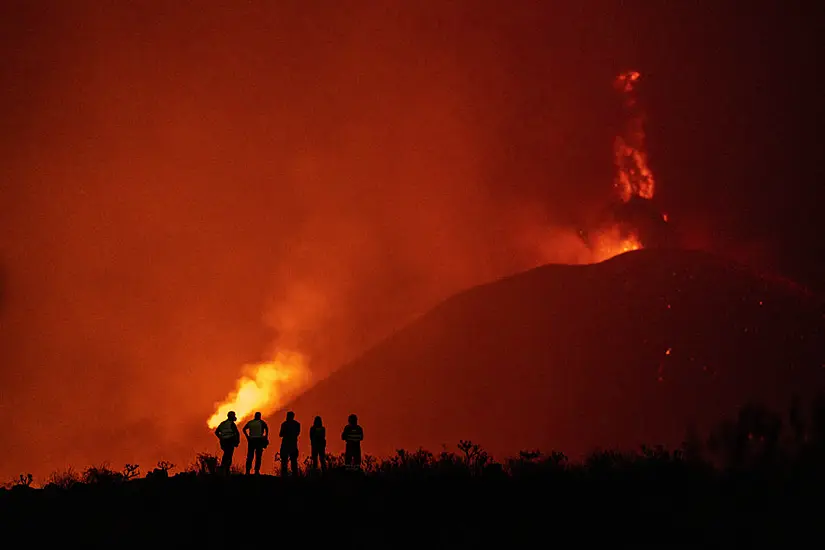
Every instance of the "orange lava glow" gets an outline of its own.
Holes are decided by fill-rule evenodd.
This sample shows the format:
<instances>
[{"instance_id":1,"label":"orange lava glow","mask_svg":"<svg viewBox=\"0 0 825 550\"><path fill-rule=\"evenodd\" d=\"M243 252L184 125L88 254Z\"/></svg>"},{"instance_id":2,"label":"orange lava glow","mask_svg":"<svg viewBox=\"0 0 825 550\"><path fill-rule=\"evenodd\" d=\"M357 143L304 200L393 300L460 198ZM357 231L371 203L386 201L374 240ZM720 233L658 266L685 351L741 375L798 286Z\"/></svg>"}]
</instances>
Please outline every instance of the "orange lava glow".
<instances>
[{"instance_id":1,"label":"orange lava glow","mask_svg":"<svg viewBox=\"0 0 825 550\"><path fill-rule=\"evenodd\" d=\"M625 108L631 113L624 134L616 137L614 144L614 151L617 168L617 176L614 185L618 191L623 201L628 202L634 195L646 199L652 199L655 191L655 179L647 163L647 159L644 149L645 134L643 125L644 118L637 108L637 100L634 94L636 82L640 79L640 72L630 71L621 74L616 78L615 85L625 96Z\"/></svg>"},{"instance_id":2,"label":"orange lava glow","mask_svg":"<svg viewBox=\"0 0 825 550\"><path fill-rule=\"evenodd\" d=\"M628 71L617 76L614 85L624 96L624 106L630 114L624 134L616 137L614 144L614 157L617 170L614 186L623 202L628 202L635 196L645 199L652 199L655 191L655 180L652 172L648 165L644 148L645 136L643 124L644 120L643 114L638 109L635 94L635 85L642 75L636 71ZM597 234L592 243L594 262L599 262L623 253L643 248L643 244L637 234L625 234L617 225ZM668 222L667 214L662 214L663 221Z\"/></svg>"},{"instance_id":3,"label":"orange lava glow","mask_svg":"<svg viewBox=\"0 0 825 550\"><path fill-rule=\"evenodd\" d=\"M310 372L303 354L289 352L280 352L270 361L250 365L246 367L247 373L238 380L235 391L229 394L223 402L216 404L216 411L207 421L208 428L213 429L225 419L229 411L235 411L239 422L259 411L263 413L269 413L281 406L298 392L306 388L310 380Z\"/></svg>"},{"instance_id":4,"label":"orange lava glow","mask_svg":"<svg viewBox=\"0 0 825 550\"><path fill-rule=\"evenodd\" d=\"M593 262L600 262L621 254L631 251L640 249L643 247L641 242L636 235L622 236L618 228L614 227L609 230L603 232L597 235L594 240Z\"/></svg>"}]
</instances>

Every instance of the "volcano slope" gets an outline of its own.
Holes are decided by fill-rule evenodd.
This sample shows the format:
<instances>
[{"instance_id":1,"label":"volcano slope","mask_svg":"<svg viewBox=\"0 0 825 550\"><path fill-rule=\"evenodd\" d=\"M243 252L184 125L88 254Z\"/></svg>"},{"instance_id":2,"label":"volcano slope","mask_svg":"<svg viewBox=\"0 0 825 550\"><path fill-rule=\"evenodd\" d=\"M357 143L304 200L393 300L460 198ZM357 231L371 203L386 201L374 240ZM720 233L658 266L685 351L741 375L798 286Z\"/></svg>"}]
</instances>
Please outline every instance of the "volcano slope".
<instances>
[{"instance_id":1,"label":"volcano slope","mask_svg":"<svg viewBox=\"0 0 825 550\"><path fill-rule=\"evenodd\" d=\"M595 265L548 265L466 291L453 297L320 382L288 405L307 428L315 415L321 415L328 427L330 452L343 448L338 435L349 413L356 412L365 431L364 452L381 456L401 449L454 450L460 438L479 443L499 460L524 449L561 450L573 460L597 448L638 449L640 444L680 446L690 425L703 435L747 402L758 402L784 413L793 394L806 401L825 386L823 301L792 283L767 277L717 257L694 251L652 249L630 252Z\"/></svg>"}]
</instances>

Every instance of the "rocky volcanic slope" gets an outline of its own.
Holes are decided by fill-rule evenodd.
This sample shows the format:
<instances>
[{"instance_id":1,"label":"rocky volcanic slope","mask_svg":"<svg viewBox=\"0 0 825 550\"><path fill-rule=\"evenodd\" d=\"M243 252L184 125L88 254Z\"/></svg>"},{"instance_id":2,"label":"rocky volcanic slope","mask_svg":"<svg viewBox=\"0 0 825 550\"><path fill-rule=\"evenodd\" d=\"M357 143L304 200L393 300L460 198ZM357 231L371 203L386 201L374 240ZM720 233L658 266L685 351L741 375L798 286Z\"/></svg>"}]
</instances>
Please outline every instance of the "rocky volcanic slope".
<instances>
[{"instance_id":1,"label":"rocky volcanic slope","mask_svg":"<svg viewBox=\"0 0 825 550\"><path fill-rule=\"evenodd\" d=\"M457 294L318 384L290 404L307 431L313 417L320 414L328 427L329 450L340 451L339 433L349 412L357 413L365 430L364 452L387 455L398 448L454 449L459 439L472 439L501 459L522 449L561 450L574 458L597 447L633 448L642 443L679 445L689 424L704 432L749 399L785 409L793 393L805 397L825 387L825 350L822 300L789 283L764 277L748 269L700 252L661 249L634 251L599 264L583 266L548 265Z\"/></svg>"}]
</instances>

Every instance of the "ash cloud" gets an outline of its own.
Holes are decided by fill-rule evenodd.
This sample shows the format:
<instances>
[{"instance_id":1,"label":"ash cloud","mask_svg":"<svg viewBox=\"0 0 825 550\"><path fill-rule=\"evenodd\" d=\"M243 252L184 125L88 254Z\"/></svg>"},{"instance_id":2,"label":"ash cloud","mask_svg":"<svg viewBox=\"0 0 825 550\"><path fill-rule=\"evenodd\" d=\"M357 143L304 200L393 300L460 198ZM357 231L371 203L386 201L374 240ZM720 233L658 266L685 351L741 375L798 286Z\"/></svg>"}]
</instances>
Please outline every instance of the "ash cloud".
<instances>
[{"instance_id":1,"label":"ash cloud","mask_svg":"<svg viewBox=\"0 0 825 550\"><path fill-rule=\"evenodd\" d=\"M308 355L318 379L455 291L549 261L575 261L587 252L575 235L576 223L609 195L613 175L610 118L618 108L610 83L618 68L605 52L617 52L623 42L616 17L597 3L562 14L539 9L541 2L514 8L495 3L384 3L353 9L297 3L192 4L178 3L99 4L78 2L3 7L4 48L10 60L3 78L6 121L2 227L8 274L16 282L14 303L4 301L1 380L3 410L22 420L2 436L8 454L0 476L31 470L40 476L67 463L183 461L215 444L202 424L233 386L243 364L266 358L274 346L293 347ZM157 456L163 448L177 456Z\"/></svg>"}]
</instances>

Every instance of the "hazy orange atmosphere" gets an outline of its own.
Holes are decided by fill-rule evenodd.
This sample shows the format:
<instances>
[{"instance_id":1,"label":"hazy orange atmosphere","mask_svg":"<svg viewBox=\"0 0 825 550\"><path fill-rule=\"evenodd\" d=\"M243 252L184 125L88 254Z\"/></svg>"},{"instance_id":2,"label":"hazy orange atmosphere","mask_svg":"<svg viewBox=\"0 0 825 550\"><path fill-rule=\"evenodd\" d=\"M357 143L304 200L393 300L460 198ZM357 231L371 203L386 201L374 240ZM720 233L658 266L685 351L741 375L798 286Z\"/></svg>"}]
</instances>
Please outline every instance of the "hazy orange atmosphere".
<instances>
[{"instance_id":1,"label":"hazy orange atmosphere","mask_svg":"<svg viewBox=\"0 0 825 550\"><path fill-rule=\"evenodd\" d=\"M717 86L698 60L680 76L634 36L681 19L661 6L662 23L609 1L573 2L418 2L45 2L4 2L0 12L2 39L2 163L0 177L0 411L5 419L0 481L25 471L40 478L59 468L132 462L151 467L160 458L185 467L197 453L218 448L210 429L228 410L220 407L249 375L266 381L267 414L455 292L549 262L586 264L638 246L635 240L608 234L602 244L589 249L578 232L625 192L617 188L616 140L632 121L615 77L638 69L640 87L665 80L682 94L677 111L722 112L724 105L685 105L701 83ZM677 141L680 114L667 115L663 90L641 107L678 121L655 133L672 152L656 157L656 137L647 136L657 186L669 217L679 217L695 247L737 242L725 252L753 260L773 235L736 227L734 217L714 225L739 191L732 188L701 204L712 184L677 181L678 167L712 146L696 145L704 127ZM653 174L648 187L634 192L645 199L653 198ZM753 153L728 151L733 159Z\"/></svg>"}]
</instances>

